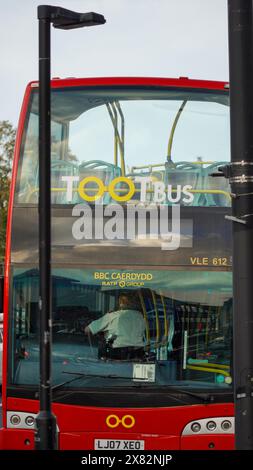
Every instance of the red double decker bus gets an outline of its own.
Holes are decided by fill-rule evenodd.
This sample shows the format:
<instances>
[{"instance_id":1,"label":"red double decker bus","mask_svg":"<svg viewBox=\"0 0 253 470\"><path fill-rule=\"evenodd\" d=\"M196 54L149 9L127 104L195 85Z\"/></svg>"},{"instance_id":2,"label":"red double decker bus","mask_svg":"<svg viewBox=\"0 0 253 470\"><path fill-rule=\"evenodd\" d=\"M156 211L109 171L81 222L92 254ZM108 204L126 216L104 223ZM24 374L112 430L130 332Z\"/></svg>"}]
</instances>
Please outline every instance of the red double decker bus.
<instances>
[{"instance_id":1,"label":"red double decker bus","mask_svg":"<svg viewBox=\"0 0 253 470\"><path fill-rule=\"evenodd\" d=\"M52 296L52 383L53 411L57 417L59 449L124 449L128 450L197 449L232 449L234 445L233 393L232 386L232 306L231 225L224 217L230 213L230 190L227 180L210 176L229 159L229 96L227 83L186 79L140 78L115 78L73 79L52 79L51 101ZM38 82L32 82L27 86L18 127L8 219L4 299L3 426L0 432L0 448L5 449L34 449L34 421L39 408L39 320L38 217Z\"/></svg>"}]
</instances>

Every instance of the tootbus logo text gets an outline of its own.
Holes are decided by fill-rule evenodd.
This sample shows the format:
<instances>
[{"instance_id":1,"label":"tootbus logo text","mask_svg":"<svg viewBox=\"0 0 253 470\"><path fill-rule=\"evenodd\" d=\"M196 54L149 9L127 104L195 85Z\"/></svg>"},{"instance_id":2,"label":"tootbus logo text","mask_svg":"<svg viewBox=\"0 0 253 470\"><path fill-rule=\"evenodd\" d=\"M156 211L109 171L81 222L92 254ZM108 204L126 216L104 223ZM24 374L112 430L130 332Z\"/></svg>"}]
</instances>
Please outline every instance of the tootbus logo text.
<instances>
[{"instance_id":1,"label":"tootbus logo text","mask_svg":"<svg viewBox=\"0 0 253 470\"><path fill-rule=\"evenodd\" d=\"M109 193L110 197L117 202L125 202L130 201L136 192L140 193L139 202L146 202L148 193L152 192L152 200L154 203L161 204L168 200L168 202L176 204L181 200L185 203L191 203L194 197L192 193L192 186L188 185L177 185L176 188L171 185L165 185L165 183L161 181L153 181L151 177L135 177L132 179L125 177L120 177L114 178L107 187L102 180L95 176L87 176L79 182L79 178L78 176L61 176L62 182L66 182L66 196L67 202L72 202L74 190L78 192L80 198L87 202L94 202L102 198L105 193ZM89 186L91 183L96 186L91 189ZM78 188L74 188L74 183L78 183ZM91 190L95 194L90 194ZM137 183L139 187L135 187Z\"/></svg>"}]
</instances>

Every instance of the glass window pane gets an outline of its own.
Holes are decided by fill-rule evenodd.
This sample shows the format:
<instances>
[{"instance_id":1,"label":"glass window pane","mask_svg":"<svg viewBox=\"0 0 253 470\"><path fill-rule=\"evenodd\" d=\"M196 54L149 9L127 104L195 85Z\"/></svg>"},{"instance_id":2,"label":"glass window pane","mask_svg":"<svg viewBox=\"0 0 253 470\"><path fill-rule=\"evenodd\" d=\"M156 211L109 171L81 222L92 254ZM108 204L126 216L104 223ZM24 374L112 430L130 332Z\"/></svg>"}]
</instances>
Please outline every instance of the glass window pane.
<instances>
[{"instance_id":1,"label":"glass window pane","mask_svg":"<svg viewBox=\"0 0 253 470\"><path fill-rule=\"evenodd\" d=\"M90 198L85 201L95 201L105 204L115 201L107 186L120 176L125 176L134 183L135 189L132 200L137 202L140 198L140 178L149 177L147 202L155 202L155 183L160 182L165 185L165 191L169 192L168 185L172 185L172 191L176 193L178 185L190 185L194 197L185 205L204 206L230 206L229 183L223 178L213 178L208 175L218 170L218 166L229 160L229 118L228 95L216 92L201 92L166 90L122 90L117 91L103 90L97 91L77 88L52 90L52 145L51 149L52 169L52 204L73 204L84 202L78 184L85 179L85 193ZM31 112L23 139L16 199L21 203L37 203L38 197L38 94L34 90L31 103ZM127 187L122 183L115 186L116 195L125 195ZM92 199L98 192L99 183L103 189L97 199ZM67 192L67 184L71 186L71 194ZM169 203L166 198L162 203ZM68 184L66 178L70 179Z\"/></svg>"},{"instance_id":2,"label":"glass window pane","mask_svg":"<svg viewBox=\"0 0 253 470\"><path fill-rule=\"evenodd\" d=\"M53 381L55 385L71 378L71 373L86 373L87 377L73 381L69 387L74 388L134 386L138 380L156 387L175 385L183 385L207 388L230 388L232 379L232 276L231 272L207 271L186 271L143 269L82 269L61 267L53 269ZM13 280L12 367L12 384L36 384L39 380L38 298L38 272L34 269L16 269Z\"/></svg>"}]
</instances>

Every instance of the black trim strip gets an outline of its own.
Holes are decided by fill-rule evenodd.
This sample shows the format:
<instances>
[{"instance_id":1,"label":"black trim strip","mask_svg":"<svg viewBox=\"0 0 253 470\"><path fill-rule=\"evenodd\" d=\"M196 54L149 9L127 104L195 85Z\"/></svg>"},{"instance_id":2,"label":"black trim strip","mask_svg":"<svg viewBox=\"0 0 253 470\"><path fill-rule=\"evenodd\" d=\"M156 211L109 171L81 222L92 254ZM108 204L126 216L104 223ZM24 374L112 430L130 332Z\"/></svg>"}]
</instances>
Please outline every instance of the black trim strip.
<instances>
[{"instance_id":1,"label":"black trim strip","mask_svg":"<svg viewBox=\"0 0 253 470\"><path fill-rule=\"evenodd\" d=\"M174 391L168 387L168 390L160 389L152 390L151 388L143 390L134 389L129 387L123 390L114 388L103 390L94 389L84 390L68 389L56 391L53 402L57 403L87 406L101 407L134 408L141 408L150 407L154 408L184 406L190 405L203 404L203 397L210 393L212 396L212 404L217 403L233 403L233 391L199 390L193 390L193 393L199 393L200 396L199 401L196 397L187 396L179 391ZM38 400L38 388L33 387L13 386L7 387L7 396L11 397L27 399Z\"/></svg>"}]
</instances>

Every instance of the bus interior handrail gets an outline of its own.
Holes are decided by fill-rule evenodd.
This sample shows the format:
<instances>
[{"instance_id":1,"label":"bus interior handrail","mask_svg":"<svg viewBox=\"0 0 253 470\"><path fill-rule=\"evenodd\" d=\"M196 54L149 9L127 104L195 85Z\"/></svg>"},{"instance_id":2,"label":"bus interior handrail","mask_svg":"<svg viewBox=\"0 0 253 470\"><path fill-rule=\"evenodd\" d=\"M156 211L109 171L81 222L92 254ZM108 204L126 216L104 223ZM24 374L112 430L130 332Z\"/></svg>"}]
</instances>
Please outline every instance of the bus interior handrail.
<instances>
[{"instance_id":1,"label":"bus interior handrail","mask_svg":"<svg viewBox=\"0 0 253 470\"><path fill-rule=\"evenodd\" d=\"M207 194L222 195L226 197L230 204L232 198L230 193L226 191L222 190L214 189L216 190L204 189L192 189L187 192L199 194ZM33 188L29 193L25 201L26 203L30 202L30 198L36 193L39 192L39 188ZM51 188L52 193L53 192L61 192L65 193L67 192L67 188ZM125 188L116 188L115 187L114 192L121 193L125 193L129 190ZM89 193L90 192L96 192L98 188L88 188ZM152 193L155 191L151 189L146 189L147 193ZM136 188L135 192L139 193L142 191L138 188ZM73 188L73 192L77 192L79 188ZM108 187L104 187L105 192L108 192ZM172 189L172 192L176 192L177 190ZM166 188L164 192L167 192Z\"/></svg>"}]
</instances>

